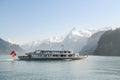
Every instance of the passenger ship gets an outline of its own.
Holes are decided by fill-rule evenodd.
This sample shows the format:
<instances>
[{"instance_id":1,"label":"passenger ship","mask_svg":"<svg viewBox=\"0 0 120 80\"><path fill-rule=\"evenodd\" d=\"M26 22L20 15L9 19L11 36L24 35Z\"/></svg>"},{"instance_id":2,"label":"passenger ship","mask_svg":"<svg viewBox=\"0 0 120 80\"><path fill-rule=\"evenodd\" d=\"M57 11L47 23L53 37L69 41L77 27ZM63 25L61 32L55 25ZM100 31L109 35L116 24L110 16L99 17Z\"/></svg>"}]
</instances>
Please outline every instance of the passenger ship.
<instances>
[{"instance_id":1,"label":"passenger ship","mask_svg":"<svg viewBox=\"0 0 120 80\"><path fill-rule=\"evenodd\" d=\"M62 60L66 59L77 60L82 59L88 57L86 56L80 56L80 54L78 53L72 52L74 51L66 50L35 50L37 51L26 53L26 55L24 56L19 56L17 57L21 60Z\"/></svg>"}]
</instances>

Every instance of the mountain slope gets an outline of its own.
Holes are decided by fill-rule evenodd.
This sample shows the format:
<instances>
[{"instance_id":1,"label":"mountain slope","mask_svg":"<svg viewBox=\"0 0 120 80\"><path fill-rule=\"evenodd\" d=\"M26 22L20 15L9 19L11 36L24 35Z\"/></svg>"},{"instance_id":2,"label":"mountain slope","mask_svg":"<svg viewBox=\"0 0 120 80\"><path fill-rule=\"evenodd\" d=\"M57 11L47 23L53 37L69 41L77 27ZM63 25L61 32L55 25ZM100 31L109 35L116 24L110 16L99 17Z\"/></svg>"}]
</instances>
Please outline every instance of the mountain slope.
<instances>
[{"instance_id":1,"label":"mountain slope","mask_svg":"<svg viewBox=\"0 0 120 80\"><path fill-rule=\"evenodd\" d=\"M8 54L12 51L14 50L19 54L24 52L25 51L21 48L20 47L19 45L13 44L10 43L0 38L0 54Z\"/></svg>"},{"instance_id":2,"label":"mountain slope","mask_svg":"<svg viewBox=\"0 0 120 80\"><path fill-rule=\"evenodd\" d=\"M110 30L105 32L101 37L98 43L98 45L94 53L96 55L100 55L113 56L120 56L120 29L115 29L117 30Z\"/></svg>"},{"instance_id":3,"label":"mountain slope","mask_svg":"<svg viewBox=\"0 0 120 80\"><path fill-rule=\"evenodd\" d=\"M81 54L84 54L93 55L94 52L97 47L98 43L98 42L100 38L103 34L105 31L101 31L94 33L88 40L86 45L84 47L81 52Z\"/></svg>"}]
</instances>

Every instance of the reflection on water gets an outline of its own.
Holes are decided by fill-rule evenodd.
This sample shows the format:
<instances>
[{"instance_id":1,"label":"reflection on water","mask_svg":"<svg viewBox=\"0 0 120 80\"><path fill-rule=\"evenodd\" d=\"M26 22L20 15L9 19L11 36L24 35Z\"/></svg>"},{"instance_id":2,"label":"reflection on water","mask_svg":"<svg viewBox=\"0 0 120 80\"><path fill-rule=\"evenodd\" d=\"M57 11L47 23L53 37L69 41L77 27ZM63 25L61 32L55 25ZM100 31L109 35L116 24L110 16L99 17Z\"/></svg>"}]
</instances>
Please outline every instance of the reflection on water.
<instances>
[{"instance_id":1,"label":"reflection on water","mask_svg":"<svg viewBox=\"0 0 120 80\"><path fill-rule=\"evenodd\" d=\"M6 60L8 61L0 61L0 80L120 80L120 62L120 57L115 57L97 56L90 56L86 59L81 60L65 61L61 60L63 61L58 60L52 61L21 61L17 59L11 61L7 59L11 59L10 57L6 56L0 56L0 60Z\"/></svg>"}]
</instances>

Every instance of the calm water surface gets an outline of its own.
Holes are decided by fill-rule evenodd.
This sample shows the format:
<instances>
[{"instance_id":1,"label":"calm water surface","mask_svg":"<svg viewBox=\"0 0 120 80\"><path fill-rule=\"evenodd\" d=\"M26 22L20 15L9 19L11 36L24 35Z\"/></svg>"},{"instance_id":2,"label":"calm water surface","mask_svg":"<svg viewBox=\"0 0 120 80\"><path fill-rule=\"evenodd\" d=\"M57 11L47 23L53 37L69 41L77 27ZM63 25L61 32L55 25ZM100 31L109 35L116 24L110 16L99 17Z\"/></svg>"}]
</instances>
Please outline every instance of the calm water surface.
<instances>
[{"instance_id":1,"label":"calm water surface","mask_svg":"<svg viewBox=\"0 0 120 80\"><path fill-rule=\"evenodd\" d=\"M12 61L10 56L2 56L4 55L0 56L0 80L120 80L120 57L115 57L97 56L90 56L86 59L81 60L67 61L64 60L60 61L61 60L57 61L58 60L54 61L22 61L18 60Z\"/></svg>"}]
</instances>

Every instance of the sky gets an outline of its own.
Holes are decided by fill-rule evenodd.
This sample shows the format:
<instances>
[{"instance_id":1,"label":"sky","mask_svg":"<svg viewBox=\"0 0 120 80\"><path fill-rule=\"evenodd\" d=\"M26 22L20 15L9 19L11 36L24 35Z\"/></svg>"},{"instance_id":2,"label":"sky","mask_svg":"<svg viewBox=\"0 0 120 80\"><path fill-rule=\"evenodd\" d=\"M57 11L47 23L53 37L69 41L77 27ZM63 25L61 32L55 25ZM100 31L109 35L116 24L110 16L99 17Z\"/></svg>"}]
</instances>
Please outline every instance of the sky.
<instances>
[{"instance_id":1,"label":"sky","mask_svg":"<svg viewBox=\"0 0 120 80\"><path fill-rule=\"evenodd\" d=\"M27 42L29 42L35 40L42 40L49 37L55 36L59 36L67 34L73 27L75 27L79 29L83 28L86 29L93 29L107 27L111 26L118 27L120 26L120 0L0 0L0 38L13 41L20 44Z\"/></svg>"}]
</instances>

